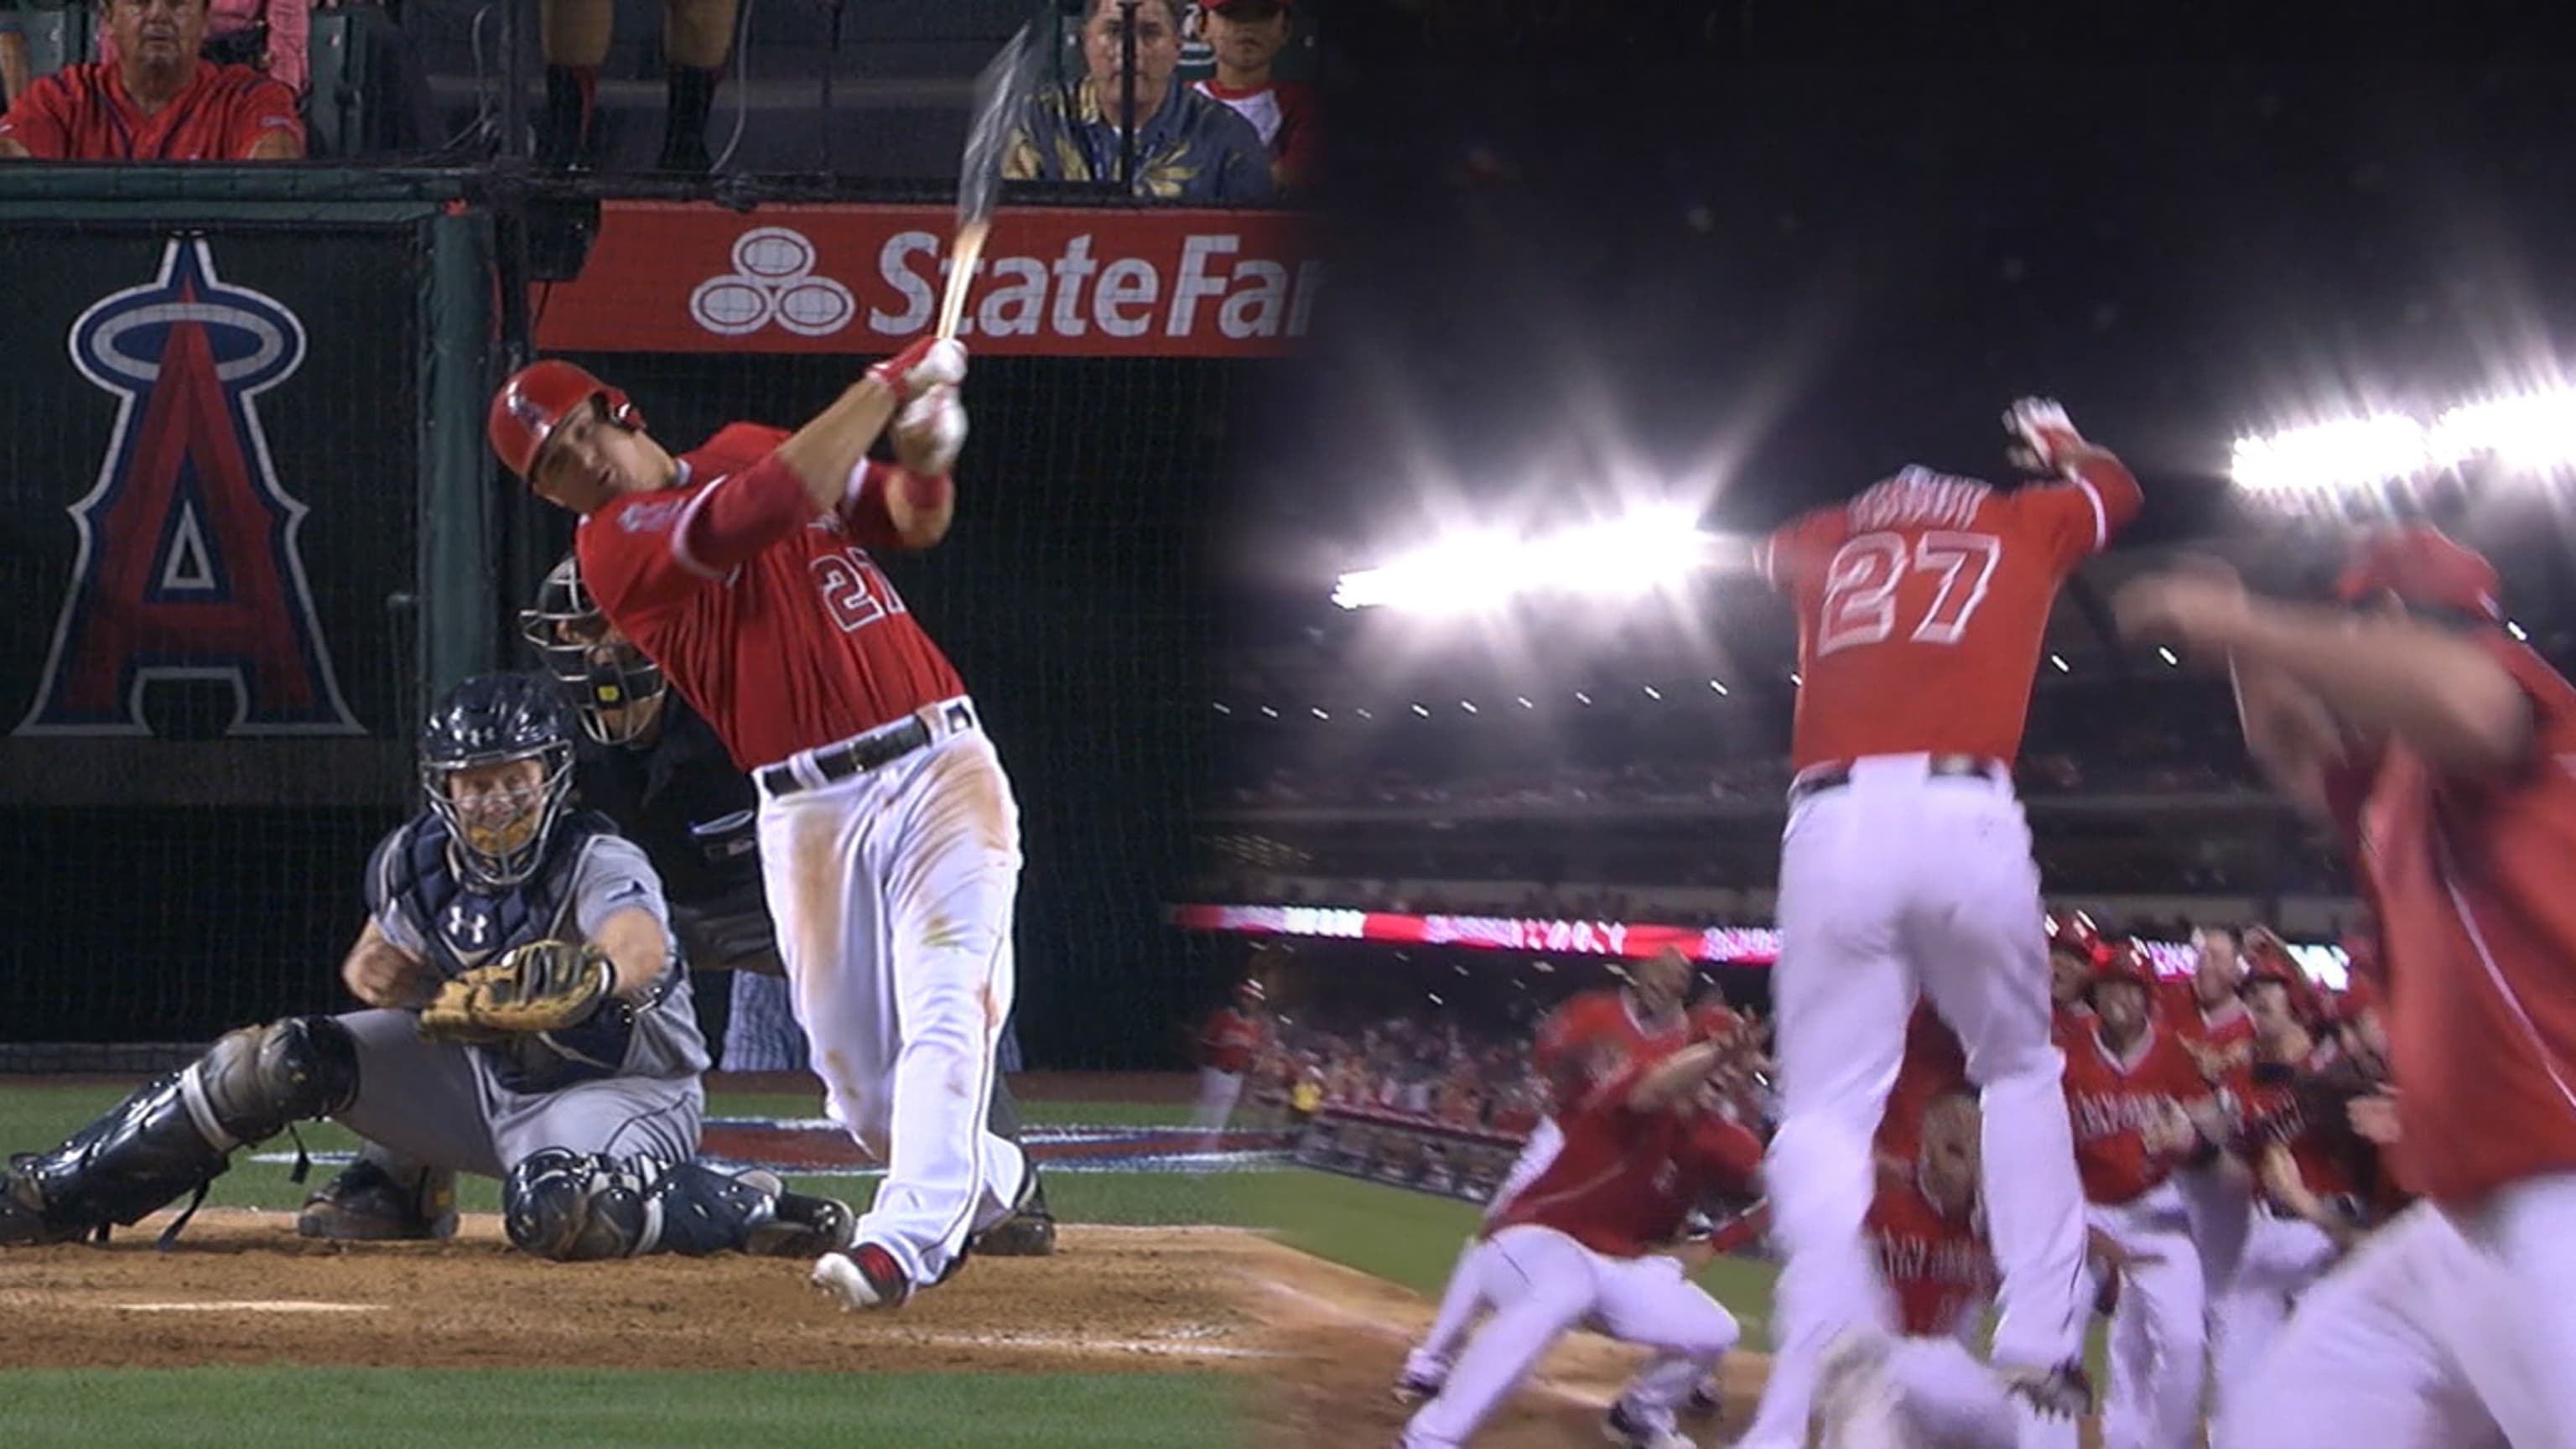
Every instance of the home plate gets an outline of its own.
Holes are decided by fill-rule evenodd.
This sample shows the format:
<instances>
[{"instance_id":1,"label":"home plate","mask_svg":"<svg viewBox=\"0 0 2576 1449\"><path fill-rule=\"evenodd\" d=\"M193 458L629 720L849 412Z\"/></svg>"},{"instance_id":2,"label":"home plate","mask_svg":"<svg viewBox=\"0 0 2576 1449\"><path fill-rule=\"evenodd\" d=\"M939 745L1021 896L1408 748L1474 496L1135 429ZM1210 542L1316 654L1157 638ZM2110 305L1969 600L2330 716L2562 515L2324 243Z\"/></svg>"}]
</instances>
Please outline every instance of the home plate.
<instances>
[{"instance_id":1,"label":"home plate","mask_svg":"<svg viewBox=\"0 0 2576 1449\"><path fill-rule=\"evenodd\" d=\"M148 1312L341 1313L375 1311L378 1305L296 1300L228 1300L160 1303L134 1303L115 1305L123 1311Z\"/></svg>"}]
</instances>

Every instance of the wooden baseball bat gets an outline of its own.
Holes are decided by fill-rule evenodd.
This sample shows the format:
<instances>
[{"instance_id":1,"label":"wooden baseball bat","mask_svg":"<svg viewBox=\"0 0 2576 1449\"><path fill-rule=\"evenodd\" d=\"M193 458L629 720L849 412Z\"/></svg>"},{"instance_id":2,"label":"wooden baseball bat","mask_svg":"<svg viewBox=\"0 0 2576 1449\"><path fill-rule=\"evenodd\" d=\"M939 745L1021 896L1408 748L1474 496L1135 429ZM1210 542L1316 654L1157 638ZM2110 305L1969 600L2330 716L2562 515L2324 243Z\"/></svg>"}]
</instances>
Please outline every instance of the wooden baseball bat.
<instances>
[{"instance_id":1,"label":"wooden baseball bat","mask_svg":"<svg viewBox=\"0 0 2576 1449\"><path fill-rule=\"evenodd\" d=\"M990 227L989 220L979 219L964 223L957 234L951 253L950 268L946 279L936 334L941 340L953 340L958 334L971 285Z\"/></svg>"}]
</instances>

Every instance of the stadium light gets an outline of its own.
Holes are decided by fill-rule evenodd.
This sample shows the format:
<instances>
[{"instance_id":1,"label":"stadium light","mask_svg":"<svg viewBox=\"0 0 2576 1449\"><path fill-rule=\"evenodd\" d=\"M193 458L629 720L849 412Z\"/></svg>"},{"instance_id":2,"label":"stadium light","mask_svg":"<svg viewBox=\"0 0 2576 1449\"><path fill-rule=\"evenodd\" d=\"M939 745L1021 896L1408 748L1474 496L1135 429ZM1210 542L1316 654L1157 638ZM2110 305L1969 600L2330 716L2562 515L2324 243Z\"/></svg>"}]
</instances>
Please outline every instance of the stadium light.
<instances>
[{"instance_id":1,"label":"stadium light","mask_svg":"<svg viewBox=\"0 0 2576 1449\"><path fill-rule=\"evenodd\" d=\"M1342 574L1333 593L1333 602L1345 609L1383 607L1415 612L1456 615L1489 610L1520 594L1544 590L1605 597L1637 597L1676 585L1698 568L1728 564L1749 552L1742 541L1699 531L1696 508L1687 505L1658 505L1637 509L1614 521L1535 539L1512 539L1486 531L1436 543L1384 566Z\"/></svg>"},{"instance_id":2,"label":"stadium light","mask_svg":"<svg viewBox=\"0 0 2576 1449\"><path fill-rule=\"evenodd\" d=\"M1528 698L1524 696L1515 696L1516 703L1526 710L1535 708L1533 702Z\"/></svg>"},{"instance_id":3,"label":"stadium light","mask_svg":"<svg viewBox=\"0 0 2576 1449\"><path fill-rule=\"evenodd\" d=\"M1663 695L1652 685L1644 685L1642 690L1649 698L1659 701L1663 699Z\"/></svg>"},{"instance_id":4,"label":"stadium light","mask_svg":"<svg viewBox=\"0 0 2576 1449\"><path fill-rule=\"evenodd\" d=\"M1270 706L1265 705L1260 707L1260 712L1265 718L1275 719L1279 717L1278 711Z\"/></svg>"},{"instance_id":5,"label":"stadium light","mask_svg":"<svg viewBox=\"0 0 2576 1449\"><path fill-rule=\"evenodd\" d=\"M1589 706L1594 702L1587 693L1577 690L1574 696L1581 705Z\"/></svg>"},{"instance_id":6,"label":"stadium light","mask_svg":"<svg viewBox=\"0 0 2576 1449\"><path fill-rule=\"evenodd\" d=\"M1310 707L1310 712L1317 720L1329 720L1330 716L1326 711L1319 707Z\"/></svg>"},{"instance_id":7,"label":"stadium light","mask_svg":"<svg viewBox=\"0 0 2576 1449\"><path fill-rule=\"evenodd\" d=\"M2060 654L2053 653L2049 654L2049 662L2056 670L2062 674L2070 672L2070 668L2066 660Z\"/></svg>"},{"instance_id":8,"label":"stadium light","mask_svg":"<svg viewBox=\"0 0 2576 1449\"><path fill-rule=\"evenodd\" d=\"M2527 642L2528 636L2525 630L2516 621L2508 621L2506 627L2510 636L2517 642Z\"/></svg>"},{"instance_id":9,"label":"stadium light","mask_svg":"<svg viewBox=\"0 0 2576 1449\"><path fill-rule=\"evenodd\" d=\"M2178 657L2170 647L2164 646L2158 646L2157 653L2160 659L2169 667L2178 667Z\"/></svg>"},{"instance_id":10,"label":"stadium light","mask_svg":"<svg viewBox=\"0 0 2576 1449\"><path fill-rule=\"evenodd\" d=\"M1365 708L1357 708L1354 712L1358 718L1365 720L1374 720L1375 716L1371 711Z\"/></svg>"},{"instance_id":11,"label":"stadium light","mask_svg":"<svg viewBox=\"0 0 2576 1449\"><path fill-rule=\"evenodd\" d=\"M2398 480L2483 457L2516 472L2546 472L2576 465L2576 387L2563 387L2451 407L2429 421L2391 412L2236 440L2230 471L2235 483L2250 494L2275 499L2329 500L2352 488Z\"/></svg>"},{"instance_id":12,"label":"stadium light","mask_svg":"<svg viewBox=\"0 0 2576 1449\"><path fill-rule=\"evenodd\" d=\"M1803 680L1801 676L1798 672L1792 671L1788 677L1793 686L1803 688Z\"/></svg>"},{"instance_id":13,"label":"stadium light","mask_svg":"<svg viewBox=\"0 0 2576 1449\"><path fill-rule=\"evenodd\" d=\"M1721 681L1712 679L1708 681L1710 689L1721 697L1727 696L1729 692L1727 686Z\"/></svg>"},{"instance_id":14,"label":"stadium light","mask_svg":"<svg viewBox=\"0 0 2576 1449\"><path fill-rule=\"evenodd\" d=\"M1212 706L1216 712L1222 715L1231 715L1233 711L1228 706L1221 702L1217 702Z\"/></svg>"},{"instance_id":15,"label":"stadium light","mask_svg":"<svg viewBox=\"0 0 2576 1449\"><path fill-rule=\"evenodd\" d=\"M1418 717L1429 718L1431 713L1427 707L1419 703L1411 705L1412 710Z\"/></svg>"},{"instance_id":16,"label":"stadium light","mask_svg":"<svg viewBox=\"0 0 2576 1449\"><path fill-rule=\"evenodd\" d=\"M1462 710L1467 714L1474 715L1479 713L1477 707L1470 701L1462 699L1459 703Z\"/></svg>"}]
</instances>

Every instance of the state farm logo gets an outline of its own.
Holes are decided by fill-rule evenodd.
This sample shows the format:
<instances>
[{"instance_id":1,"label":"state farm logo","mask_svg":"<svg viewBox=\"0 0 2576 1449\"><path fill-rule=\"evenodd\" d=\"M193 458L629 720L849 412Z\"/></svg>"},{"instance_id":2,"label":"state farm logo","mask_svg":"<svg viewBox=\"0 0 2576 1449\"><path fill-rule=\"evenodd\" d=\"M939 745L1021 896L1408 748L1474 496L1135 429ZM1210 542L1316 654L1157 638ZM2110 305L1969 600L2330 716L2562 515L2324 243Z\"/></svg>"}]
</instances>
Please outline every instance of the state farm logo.
<instances>
[{"instance_id":1,"label":"state farm logo","mask_svg":"<svg viewBox=\"0 0 2576 1449\"><path fill-rule=\"evenodd\" d=\"M773 324L796 335L815 337L841 332L857 315L856 299L848 287L833 279L812 274L817 256L815 245L802 233L785 227L760 227L741 234L731 250L734 273L710 278L698 284L690 296L691 317L709 332L729 336L749 335Z\"/></svg>"}]
</instances>

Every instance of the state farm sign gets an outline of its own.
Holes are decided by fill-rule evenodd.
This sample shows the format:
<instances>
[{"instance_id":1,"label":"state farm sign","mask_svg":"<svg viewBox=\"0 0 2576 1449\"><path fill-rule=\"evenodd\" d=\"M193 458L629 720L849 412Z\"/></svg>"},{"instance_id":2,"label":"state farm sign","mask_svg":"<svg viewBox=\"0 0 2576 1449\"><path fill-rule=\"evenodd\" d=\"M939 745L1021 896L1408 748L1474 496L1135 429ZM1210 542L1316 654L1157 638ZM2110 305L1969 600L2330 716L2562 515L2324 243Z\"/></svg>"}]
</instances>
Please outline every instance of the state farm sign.
<instances>
[{"instance_id":1,"label":"state farm sign","mask_svg":"<svg viewBox=\"0 0 2576 1449\"><path fill-rule=\"evenodd\" d=\"M951 213L942 208L832 205L764 207L747 216L702 203L610 202L582 277L542 298L537 342L546 351L886 352L931 328L945 282ZM1020 209L1001 212L980 262L961 334L981 354L1070 356L1258 356L1291 352L1310 330L1324 269L1311 252L1307 218L1287 213L1175 210Z\"/></svg>"}]
</instances>

